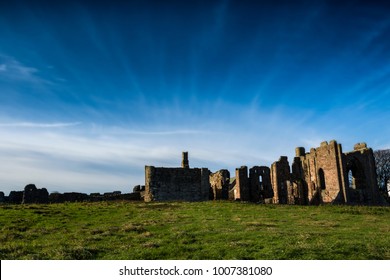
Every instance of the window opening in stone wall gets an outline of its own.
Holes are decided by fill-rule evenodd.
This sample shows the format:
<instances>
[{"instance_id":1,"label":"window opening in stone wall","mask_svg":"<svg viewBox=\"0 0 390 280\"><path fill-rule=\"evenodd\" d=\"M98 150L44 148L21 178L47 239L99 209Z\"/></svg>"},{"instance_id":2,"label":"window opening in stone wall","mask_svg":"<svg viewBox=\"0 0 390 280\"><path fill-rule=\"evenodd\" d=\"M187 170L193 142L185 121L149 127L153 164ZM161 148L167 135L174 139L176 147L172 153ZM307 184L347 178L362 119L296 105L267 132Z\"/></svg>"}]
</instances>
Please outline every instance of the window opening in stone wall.
<instances>
[{"instance_id":1,"label":"window opening in stone wall","mask_svg":"<svg viewBox=\"0 0 390 280\"><path fill-rule=\"evenodd\" d=\"M263 181L262 175L261 174L258 178L259 182L259 190L262 191L264 190Z\"/></svg>"},{"instance_id":2,"label":"window opening in stone wall","mask_svg":"<svg viewBox=\"0 0 390 280\"><path fill-rule=\"evenodd\" d=\"M360 162L355 158L352 158L347 164L347 168L348 184L350 188L355 189L364 189L366 185L366 180L363 168Z\"/></svg>"},{"instance_id":3,"label":"window opening in stone wall","mask_svg":"<svg viewBox=\"0 0 390 280\"><path fill-rule=\"evenodd\" d=\"M349 170L348 173L348 180L349 188L353 188L354 189L356 188L355 183L355 181L352 170Z\"/></svg>"},{"instance_id":4,"label":"window opening in stone wall","mask_svg":"<svg viewBox=\"0 0 390 280\"><path fill-rule=\"evenodd\" d=\"M319 181L319 185L322 190L326 189L326 185L324 172L322 168L320 168L318 172Z\"/></svg>"}]
</instances>

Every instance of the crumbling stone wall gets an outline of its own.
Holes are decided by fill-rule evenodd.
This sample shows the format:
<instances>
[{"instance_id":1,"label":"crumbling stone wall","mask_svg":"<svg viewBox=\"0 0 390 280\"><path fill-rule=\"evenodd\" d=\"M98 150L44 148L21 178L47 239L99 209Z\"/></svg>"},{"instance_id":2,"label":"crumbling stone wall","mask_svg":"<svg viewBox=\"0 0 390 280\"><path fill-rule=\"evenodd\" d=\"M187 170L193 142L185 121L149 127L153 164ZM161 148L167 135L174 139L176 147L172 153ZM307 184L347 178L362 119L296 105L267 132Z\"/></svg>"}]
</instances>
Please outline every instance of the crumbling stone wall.
<instances>
[{"instance_id":1,"label":"crumbling stone wall","mask_svg":"<svg viewBox=\"0 0 390 280\"><path fill-rule=\"evenodd\" d=\"M33 184L28 184L24 189L24 191L11 191L9 196L5 196L3 192L0 192L0 203L20 204L23 203L52 203L75 202L82 202L86 201L91 202L101 201L124 200L143 200L143 196L145 192L145 186L141 186L139 185L134 187L134 191L131 193L124 193L124 194L120 191L107 192L103 194L97 193L85 194L87 193L72 192L62 193L54 192L49 195L46 188L39 189Z\"/></svg>"},{"instance_id":2,"label":"crumbling stone wall","mask_svg":"<svg viewBox=\"0 0 390 280\"><path fill-rule=\"evenodd\" d=\"M8 202L12 204L18 204L22 203L23 199L23 191L11 191L8 197L7 202Z\"/></svg>"},{"instance_id":3,"label":"crumbling stone wall","mask_svg":"<svg viewBox=\"0 0 390 280\"><path fill-rule=\"evenodd\" d=\"M234 189L234 199L237 200L246 201L250 201L250 193L248 175L248 171L247 166L241 166L240 168L236 168L236 173L235 171L236 179L236 183Z\"/></svg>"},{"instance_id":4,"label":"crumbling stone wall","mask_svg":"<svg viewBox=\"0 0 390 280\"><path fill-rule=\"evenodd\" d=\"M293 171L292 178L298 180L302 184L303 192L307 194L307 201L309 204L328 203L342 203L346 201L345 192L345 186L343 170L343 160L342 147L334 140L329 142L322 142L319 148L311 148L310 153L305 153L305 149L301 147L297 148L292 170Z\"/></svg>"},{"instance_id":5,"label":"crumbling stone wall","mask_svg":"<svg viewBox=\"0 0 390 280\"><path fill-rule=\"evenodd\" d=\"M270 174L270 169L265 166L255 166L249 169L249 178L248 175L248 169L245 165L241 167L236 169L236 174L234 192L234 200L257 202L264 202L264 200L273 197L273 193Z\"/></svg>"},{"instance_id":6,"label":"crumbling stone wall","mask_svg":"<svg viewBox=\"0 0 390 280\"><path fill-rule=\"evenodd\" d=\"M270 168L265 166L255 166L250 168L249 172L250 194L251 194L250 201L255 202L261 202L265 199L271 198L273 197L273 193L270 174Z\"/></svg>"},{"instance_id":7,"label":"crumbling stone wall","mask_svg":"<svg viewBox=\"0 0 390 280\"><path fill-rule=\"evenodd\" d=\"M367 147L366 143L359 143L354 146L354 151L349 152L344 154L343 161L344 159L344 180L346 183L346 187L347 201L352 204L378 204L381 199L380 194L378 190L374 155L372 149L368 148Z\"/></svg>"},{"instance_id":8,"label":"crumbling stone wall","mask_svg":"<svg viewBox=\"0 0 390 280\"><path fill-rule=\"evenodd\" d=\"M88 194L84 193L74 192L68 192L64 193L51 193L49 196L49 200L51 203L55 203L74 202L81 202L90 200Z\"/></svg>"},{"instance_id":9,"label":"crumbling stone wall","mask_svg":"<svg viewBox=\"0 0 390 280\"><path fill-rule=\"evenodd\" d=\"M291 180L290 168L288 160L286 156L281 156L279 161L274 162L271 166L271 179L274 196L273 199L273 203L280 204L288 204L288 192L287 188L289 184L291 184L290 180Z\"/></svg>"},{"instance_id":10,"label":"crumbling stone wall","mask_svg":"<svg viewBox=\"0 0 390 280\"><path fill-rule=\"evenodd\" d=\"M38 189L34 184L30 184L26 186L25 187L23 194L22 203L26 204L35 203L48 203L49 201L49 194L46 188Z\"/></svg>"},{"instance_id":11,"label":"crumbling stone wall","mask_svg":"<svg viewBox=\"0 0 390 280\"><path fill-rule=\"evenodd\" d=\"M211 173L209 178L211 190L211 194L210 199L213 200L227 200L229 196L230 177L230 173L227 169L223 169L213 173Z\"/></svg>"},{"instance_id":12,"label":"crumbling stone wall","mask_svg":"<svg viewBox=\"0 0 390 280\"><path fill-rule=\"evenodd\" d=\"M293 180L295 181L288 180L287 182L286 180L287 188L287 203L290 204L302 205L306 205L308 204L307 195L307 191L305 185L302 180Z\"/></svg>"},{"instance_id":13,"label":"crumbling stone wall","mask_svg":"<svg viewBox=\"0 0 390 280\"><path fill-rule=\"evenodd\" d=\"M145 194L144 201L203 201L209 199L210 186L209 177L210 171L206 168L165 168L161 167L145 166Z\"/></svg>"},{"instance_id":14,"label":"crumbling stone wall","mask_svg":"<svg viewBox=\"0 0 390 280\"><path fill-rule=\"evenodd\" d=\"M328 203L371 204L380 204L380 197L376 179L376 174L375 163L372 149L369 149L365 143L359 143L354 146L354 151L347 153L342 153L342 146L333 140L329 142L322 142L320 147L311 149L309 153L305 153L305 149L301 147L297 148L292 169L291 179L300 184L301 191L308 204ZM349 184L349 175L351 175L352 182ZM305 202L301 198L300 202Z\"/></svg>"}]
</instances>

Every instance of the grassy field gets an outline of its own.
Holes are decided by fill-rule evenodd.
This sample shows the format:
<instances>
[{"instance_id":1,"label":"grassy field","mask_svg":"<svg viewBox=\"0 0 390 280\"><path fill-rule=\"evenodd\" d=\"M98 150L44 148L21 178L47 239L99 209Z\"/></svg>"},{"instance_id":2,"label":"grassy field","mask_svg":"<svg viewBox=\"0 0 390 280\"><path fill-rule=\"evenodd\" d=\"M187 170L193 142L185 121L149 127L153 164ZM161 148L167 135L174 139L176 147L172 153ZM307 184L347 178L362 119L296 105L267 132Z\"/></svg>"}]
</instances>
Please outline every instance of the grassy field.
<instances>
[{"instance_id":1,"label":"grassy field","mask_svg":"<svg viewBox=\"0 0 390 280\"><path fill-rule=\"evenodd\" d=\"M167 203L116 202L51 204L47 205L0 205L0 259L6 259L241 259L390 259L390 207L324 206L303 206L263 205L233 202L209 202L196 203L175 202Z\"/></svg>"}]
</instances>

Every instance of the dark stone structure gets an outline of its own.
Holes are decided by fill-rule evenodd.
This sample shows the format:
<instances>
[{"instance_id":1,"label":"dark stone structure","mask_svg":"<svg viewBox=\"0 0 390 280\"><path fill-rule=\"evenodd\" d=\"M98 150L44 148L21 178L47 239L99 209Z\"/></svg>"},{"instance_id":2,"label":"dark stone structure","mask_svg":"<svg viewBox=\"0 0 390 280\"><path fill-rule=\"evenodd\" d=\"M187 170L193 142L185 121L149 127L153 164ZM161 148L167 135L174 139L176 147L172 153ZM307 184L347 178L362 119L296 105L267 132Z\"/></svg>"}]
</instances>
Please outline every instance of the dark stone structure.
<instances>
[{"instance_id":1,"label":"dark stone structure","mask_svg":"<svg viewBox=\"0 0 390 280\"><path fill-rule=\"evenodd\" d=\"M169 168L149 166L145 166L145 195L144 200L148 202L151 201L203 201L209 199L210 186L209 178L210 172L207 168L189 168L188 161L188 154L184 153L183 154L182 168Z\"/></svg>"},{"instance_id":2,"label":"dark stone structure","mask_svg":"<svg viewBox=\"0 0 390 280\"><path fill-rule=\"evenodd\" d=\"M264 202L265 200L273 197L273 192L271 182L270 173L270 169L265 166L255 166L249 169L249 178L248 175L248 169L245 165L241 167L236 169L236 179L234 193L234 200L257 202Z\"/></svg>"},{"instance_id":3,"label":"dark stone structure","mask_svg":"<svg viewBox=\"0 0 390 280\"><path fill-rule=\"evenodd\" d=\"M22 202L23 204L38 203L48 203L49 201L49 194L46 188L38 189L37 188L34 184L30 184L25 187L23 194Z\"/></svg>"},{"instance_id":4,"label":"dark stone structure","mask_svg":"<svg viewBox=\"0 0 390 280\"><path fill-rule=\"evenodd\" d=\"M288 198L288 186L290 178L291 178L290 173L290 168L289 163L287 157L281 155L279 161L274 162L271 166L271 178L273 189L274 195L273 199L273 203L287 204Z\"/></svg>"},{"instance_id":5,"label":"dark stone structure","mask_svg":"<svg viewBox=\"0 0 390 280\"><path fill-rule=\"evenodd\" d=\"M39 190L34 184L30 184L25 187L24 191L11 191L9 196L4 196L4 192L0 192L0 203L20 204L45 203L53 203L76 202L91 202L102 201L125 200L129 200L138 201L143 200L143 196L145 187L141 186L136 187L133 189L139 189L140 191L130 193L126 193L122 194L121 191L108 192L103 194L97 193L85 194L87 193L72 192L62 193L54 192L49 195L47 189L43 188Z\"/></svg>"},{"instance_id":6,"label":"dark stone structure","mask_svg":"<svg viewBox=\"0 0 390 280\"><path fill-rule=\"evenodd\" d=\"M189 168L188 152L183 152L182 155L182 165L181 163L182 168Z\"/></svg>"},{"instance_id":7,"label":"dark stone structure","mask_svg":"<svg viewBox=\"0 0 390 280\"><path fill-rule=\"evenodd\" d=\"M270 168L263 166L253 166L249 171L250 194L251 195L250 200L253 202L262 202L266 199L273 198L273 191L271 181L270 172Z\"/></svg>"},{"instance_id":8,"label":"dark stone structure","mask_svg":"<svg viewBox=\"0 0 390 280\"><path fill-rule=\"evenodd\" d=\"M7 202L11 203L12 204L21 204L23 199L23 191L11 191L8 197Z\"/></svg>"},{"instance_id":9,"label":"dark stone structure","mask_svg":"<svg viewBox=\"0 0 390 280\"><path fill-rule=\"evenodd\" d=\"M53 203L75 202L89 201L89 197L88 195L84 193L72 192L67 192L65 193L51 193L49 197L50 202Z\"/></svg>"}]
</instances>

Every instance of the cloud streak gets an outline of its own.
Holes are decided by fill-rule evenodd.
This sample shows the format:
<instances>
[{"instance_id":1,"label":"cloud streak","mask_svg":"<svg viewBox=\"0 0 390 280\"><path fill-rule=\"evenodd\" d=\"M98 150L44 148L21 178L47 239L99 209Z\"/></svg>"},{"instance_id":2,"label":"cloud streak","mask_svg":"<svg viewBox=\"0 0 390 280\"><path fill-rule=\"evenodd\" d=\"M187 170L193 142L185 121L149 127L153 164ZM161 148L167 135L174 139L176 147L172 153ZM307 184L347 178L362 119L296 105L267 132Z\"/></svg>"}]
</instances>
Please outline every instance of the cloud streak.
<instances>
[{"instance_id":1,"label":"cloud streak","mask_svg":"<svg viewBox=\"0 0 390 280\"><path fill-rule=\"evenodd\" d=\"M249 5L236 1L222 1L207 3L178 1L168 8L131 1L123 6L113 7L108 14L105 7L98 5L91 9L83 4L43 9L34 6L8 11L0 11L5 28L0 30L4 43L0 48L0 160L5 164L0 167L0 188L22 188L24 184L32 182L56 191L109 191L121 186L123 192L144 181L144 165L179 166L181 151L189 151L191 166L208 167L213 171L226 167L234 176L234 169L242 165L269 165L283 155L287 155L291 163L295 146L316 147L321 141L335 139L347 150L357 142L365 141L374 148L388 145L390 111L389 104L389 64L385 55L389 45L386 35L389 30L388 11L371 6L377 17L366 14L369 9L359 6L332 5L331 1L301 5L297 4L276 5L272 2L262 1Z\"/></svg>"},{"instance_id":2,"label":"cloud streak","mask_svg":"<svg viewBox=\"0 0 390 280\"><path fill-rule=\"evenodd\" d=\"M22 81L36 83L40 83L45 81L37 75L39 71L37 68L27 66L18 61L11 57L0 55L0 61L2 62L0 65L0 78L13 82L18 81Z\"/></svg>"},{"instance_id":3,"label":"cloud streak","mask_svg":"<svg viewBox=\"0 0 390 280\"><path fill-rule=\"evenodd\" d=\"M76 126L83 124L81 122L61 123L44 123L24 122L16 122L14 123L0 123L0 127L11 127L38 128L59 128Z\"/></svg>"}]
</instances>

